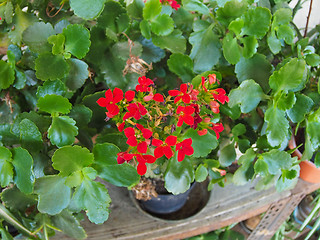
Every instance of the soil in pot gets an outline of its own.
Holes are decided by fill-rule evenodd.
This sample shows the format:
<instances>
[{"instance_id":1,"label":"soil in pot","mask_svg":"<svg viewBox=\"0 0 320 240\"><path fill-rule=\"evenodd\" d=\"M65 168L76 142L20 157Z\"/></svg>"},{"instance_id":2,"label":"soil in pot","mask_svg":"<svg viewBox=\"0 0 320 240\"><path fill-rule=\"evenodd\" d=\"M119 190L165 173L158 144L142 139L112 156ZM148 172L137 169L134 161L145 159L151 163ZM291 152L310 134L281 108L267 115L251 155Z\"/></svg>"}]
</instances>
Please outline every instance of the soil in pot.
<instances>
[{"instance_id":1,"label":"soil in pot","mask_svg":"<svg viewBox=\"0 0 320 240\"><path fill-rule=\"evenodd\" d=\"M181 194L175 195L168 193L164 186L163 181L158 181L155 185L155 193L152 197L151 201L136 200L137 206L149 214L155 217L168 220L179 220L187 218L192 216L199 212L207 203L209 199L210 194L207 189L208 181L201 183L194 182L187 192ZM159 209L155 209L155 207L159 206Z\"/></svg>"}]
</instances>

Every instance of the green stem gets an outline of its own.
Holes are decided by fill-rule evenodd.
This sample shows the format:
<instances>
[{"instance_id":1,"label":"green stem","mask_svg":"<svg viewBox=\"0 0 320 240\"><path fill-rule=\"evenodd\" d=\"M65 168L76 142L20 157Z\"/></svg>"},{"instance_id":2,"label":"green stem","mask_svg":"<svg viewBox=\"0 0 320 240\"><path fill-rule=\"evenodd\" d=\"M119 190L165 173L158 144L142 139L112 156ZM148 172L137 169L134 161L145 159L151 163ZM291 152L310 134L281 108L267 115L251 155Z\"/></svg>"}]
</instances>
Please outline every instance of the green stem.
<instances>
[{"instance_id":1,"label":"green stem","mask_svg":"<svg viewBox=\"0 0 320 240\"><path fill-rule=\"evenodd\" d=\"M12 225L19 230L20 230L24 233L28 235L34 237L32 238L37 238L37 236L30 231L21 224L2 204L0 204L0 216L7 222Z\"/></svg>"}]
</instances>

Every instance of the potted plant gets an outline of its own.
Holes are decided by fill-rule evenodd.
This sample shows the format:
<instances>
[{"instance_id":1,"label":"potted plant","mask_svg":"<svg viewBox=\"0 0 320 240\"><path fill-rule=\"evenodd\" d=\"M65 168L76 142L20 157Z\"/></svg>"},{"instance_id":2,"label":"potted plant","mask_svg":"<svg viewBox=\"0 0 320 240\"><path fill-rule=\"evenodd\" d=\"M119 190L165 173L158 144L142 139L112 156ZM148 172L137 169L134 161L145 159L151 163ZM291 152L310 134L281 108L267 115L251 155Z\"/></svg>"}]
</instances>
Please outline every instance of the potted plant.
<instances>
[{"instance_id":1,"label":"potted plant","mask_svg":"<svg viewBox=\"0 0 320 240\"><path fill-rule=\"evenodd\" d=\"M118 186L132 188L141 180L136 167L126 162L118 165L119 155L128 149L126 137L112 121L103 121L115 115L117 108L113 108L117 101L119 89L125 93L135 90L143 76L153 81L164 102L173 100L173 110L178 110L177 96L185 94L185 86L211 90L210 74L214 74L230 99L229 104L222 104L226 99L226 95L219 92L225 99L220 101L219 113L210 114L210 100L204 99L209 108L203 106L200 110L212 117L211 126L222 122L225 130L218 128L200 137L197 130L204 130L203 126L182 132L178 142L191 138L194 152L182 161L164 157L156 161L159 167L147 172L147 176L164 173L167 188L174 193L186 191L193 180L202 181L210 176L209 188L231 182L242 185L259 174L261 181L257 187L264 188L275 184L279 190L293 187L298 177L298 161L285 151L291 128L290 123L299 123L302 116L314 121L313 128L318 125L317 108L313 108L314 114L304 110L290 112L290 108L299 109L301 94L309 89L310 74L316 74L319 57L319 49L316 44L300 36L292 23L292 18L300 6L300 0L292 11L286 1L260 1L256 3L251 0L209 1L191 0L175 1L141 0L127 1L81 0L47 1L17 1L13 0L0 3L1 58L0 63L1 112L0 117L0 184L4 189L1 195L2 204L1 217L31 238L47 238L59 229L75 238L86 238L79 221L79 213L84 210L90 221L99 224L108 219L110 198L104 184L94 180L98 177ZM142 103L144 97L153 99L143 103L157 113L156 106L170 109L167 105L159 102L158 94L152 91L138 93L136 102ZM112 93L112 108L100 98L107 98L105 92ZM240 168L233 172L230 167L236 160ZM142 163L137 169L144 174L145 167ZM1 228L1 234L7 236L5 224ZM97 102L107 107L107 118L104 110ZM217 102L211 105L211 109L218 109ZM177 126L174 137L181 134ZM242 157L237 160L236 149ZM198 115L194 109L192 120ZM129 117L124 125L130 126ZM315 140L313 148L319 147ZM295 35L300 39L294 42Z\"/></svg>"}]
</instances>

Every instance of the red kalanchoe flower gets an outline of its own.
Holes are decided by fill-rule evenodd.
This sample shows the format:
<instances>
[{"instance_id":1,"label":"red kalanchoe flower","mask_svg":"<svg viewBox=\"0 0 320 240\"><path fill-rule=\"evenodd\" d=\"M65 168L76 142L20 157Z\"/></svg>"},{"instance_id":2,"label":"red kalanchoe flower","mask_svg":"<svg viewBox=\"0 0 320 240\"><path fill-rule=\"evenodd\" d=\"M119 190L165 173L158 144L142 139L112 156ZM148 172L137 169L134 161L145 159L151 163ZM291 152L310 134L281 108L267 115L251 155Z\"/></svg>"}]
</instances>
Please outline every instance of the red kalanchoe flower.
<instances>
[{"instance_id":1,"label":"red kalanchoe flower","mask_svg":"<svg viewBox=\"0 0 320 240\"><path fill-rule=\"evenodd\" d=\"M221 88L218 88L214 90L211 90L212 96L213 96L215 100L217 100L223 104L226 102L230 102L229 101L228 95L227 97L226 94L225 90Z\"/></svg>"},{"instance_id":2,"label":"red kalanchoe flower","mask_svg":"<svg viewBox=\"0 0 320 240\"><path fill-rule=\"evenodd\" d=\"M194 119L192 115L194 113L195 109L191 106L185 106L187 107L182 106L178 106L177 110L177 114L182 114L179 117L177 125L178 127L182 126L183 122L184 122L188 125L193 125L194 123Z\"/></svg>"},{"instance_id":3,"label":"red kalanchoe flower","mask_svg":"<svg viewBox=\"0 0 320 240\"><path fill-rule=\"evenodd\" d=\"M156 159L154 156L150 155L143 155L137 154L135 155L138 162L137 171L138 174L140 175L144 175L146 173L147 169L146 163L153 163L157 160Z\"/></svg>"},{"instance_id":4,"label":"red kalanchoe flower","mask_svg":"<svg viewBox=\"0 0 320 240\"><path fill-rule=\"evenodd\" d=\"M194 153L194 150L192 146L192 140L193 139L190 138L186 139L176 145L176 151L178 151L178 160L179 162L183 161L186 155L190 156L191 155Z\"/></svg>"},{"instance_id":5,"label":"red kalanchoe flower","mask_svg":"<svg viewBox=\"0 0 320 240\"><path fill-rule=\"evenodd\" d=\"M138 80L139 84L135 87L136 91L144 92L148 92L150 91L150 87L149 86L155 83L151 80L152 79L147 78L145 76L139 77Z\"/></svg>"},{"instance_id":6,"label":"red kalanchoe flower","mask_svg":"<svg viewBox=\"0 0 320 240\"><path fill-rule=\"evenodd\" d=\"M130 103L128 107L127 106L128 112L124 115L123 119L124 121L129 118L132 117L133 117L137 120L138 120L147 113L147 111L145 107L140 103Z\"/></svg>"},{"instance_id":7,"label":"red kalanchoe flower","mask_svg":"<svg viewBox=\"0 0 320 240\"><path fill-rule=\"evenodd\" d=\"M134 98L135 96L135 92L131 90L128 90L125 94L125 100L126 98L127 102L131 102Z\"/></svg>"},{"instance_id":8,"label":"red kalanchoe flower","mask_svg":"<svg viewBox=\"0 0 320 240\"><path fill-rule=\"evenodd\" d=\"M178 10L180 8L180 4L179 4L174 0L170 0L168 1L170 5L173 9Z\"/></svg>"},{"instance_id":9,"label":"red kalanchoe flower","mask_svg":"<svg viewBox=\"0 0 320 240\"><path fill-rule=\"evenodd\" d=\"M138 142L137 143L137 139L136 137L134 128L130 127L129 127L125 129L124 130L125 136L128 138L126 143L130 146L134 147L137 146Z\"/></svg>"},{"instance_id":10,"label":"red kalanchoe flower","mask_svg":"<svg viewBox=\"0 0 320 240\"><path fill-rule=\"evenodd\" d=\"M220 112L220 108L219 110L220 105L217 101L211 100L209 104L212 111L217 114L218 113Z\"/></svg>"},{"instance_id":11,"label":"red kalanchoe flower","mask_svg":"<svg viewBox=\"0 0 320 240\"><path fill-rule=\"evenodd\" d=\"M209 80L209 84L213 84L217 82L219 85L219 81L216 79L216 75L214 74L209 74L208 76Z\"/></svg>"},{"instance_id":12,"label":"red kalanchoe flower","mask_svg":"<svg viewBox=\"0 0 320 240\"><path fill-rule=\"evenodd\" d=\"M220 134L218 134L224 130L223 124L222 126L222 123L211 123L212 126L210 127L209 128L213 130L215 132L217 140L218 138L219 140Z\"/></svg>"},{"instance_id":13,"label":"red kalanchoe flower","mask_svg":"<svg viewBox=\"0 0 320 240\"><path fill-rule=\"evenodd\" d=\"M141 132L144 138L147 139L151 138L152 134L152 131L149 129L142 127L144 126L140 124L136 124L136 126Z\"/></svg>"},{"instance_id":14,"label":"red kalanchoe flower","mask_svg":"<svg viewBox=\"0 0 320 240\"><path fill-rule=\"evenodd\" d=\"M190 103L191 99L190 95L187 93L188 89L188 85L186 84L181 84L180 87L180 91L178 90L169 90L168 92L170 96L175 96L174 103L176 103L180 100L187 104Z\"/></svg>"},{"instance_id":15,"label":"red kalanchoe flower","mask_svg":"<svg viewBox=\"0 0 320 240\"><path fill-rule=\"evenodd\" d=\"M130 154L126 152L120 152L116 155L118 156L117 159L118 164L121 164L125 162L129 162L131 159L132 161L132 159L134 155L132 154Z\"/></svg>"},{"instance_id":16,"label":"red kalanchoe flower","mask_svg":"<svg viewBox=\"0 0 320 240\"><path fill-rule=\"evenodd\" d=\"M105 98L99 98L97 101L98 105L102 107L106 107L108 111L107 113L106 111L107 117L111 118L115 116L119 113L119 108L116 104L122 100L123 98L123 92L121 89L117 88L116 87L113 91L113 93L109 88L105 93Z\"/></svg>"},{"instance_id":17,"label":"red kalanchoe flower","mask_svg":"<svg viewBox=\"0 0 320 240\"><path fill-rule=\"evenodd\" d=\"M146 141L143 141L137 144L137 151L140 153L147 153L148 145Z\"/></svg>"},{"instance_id":18,"label":"red kalanchoe flower","mask_svg":"<svg viewBox=\"0 0 320 240\"><path fill-rule=\"evenodd\" d=\"M165 143L162 142L164 141L157 139L153 139L152 144L152 145L157 146L154 151L154 156L157 158L159 158L163 156L164 155L169 159L175 154L171 148L171 146L175 146L177 141L177 137L171 135L166 138Z\"/></svg>"},{"instance_id":19,"label":"red kalanchoe flower","mask_svg":"<svg viewBox=\"0 0 320 240\"><path fill-rule=\"evenodd\" d=\"M150 92L149 95L148 95L143 98L145 102L153 100L157 102L162 102L164 101L164 97L160 94L159 93L153 94L153 92Z\"/></svg>"}]
</instances>

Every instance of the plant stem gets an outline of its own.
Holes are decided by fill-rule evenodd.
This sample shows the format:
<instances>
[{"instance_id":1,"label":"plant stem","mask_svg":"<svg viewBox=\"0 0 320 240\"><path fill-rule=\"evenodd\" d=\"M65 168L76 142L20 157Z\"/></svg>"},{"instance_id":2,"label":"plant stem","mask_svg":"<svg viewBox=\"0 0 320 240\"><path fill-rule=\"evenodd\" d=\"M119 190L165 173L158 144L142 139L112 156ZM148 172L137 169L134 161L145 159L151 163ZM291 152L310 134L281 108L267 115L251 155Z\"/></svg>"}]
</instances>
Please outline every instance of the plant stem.
<instances>
[{"instance_id":1,"label":"plant stem","mask_svg":"<svg viewBox=\"0 0 320 240\"><path fill-rule=\"evenodd\" d=\"M21 224L1 203L0 205L0 216L7 222L12 225L16 228L29 235L33 237L33 238L37 238L37 236L35 235Z\"/></svg>"},{"instance_id":2,"label":"plant stem","mask_svg":"<svg viewBox=\"0 0 320 240\"><path fill-rule=\"evenodd\" d=\"M311 0L310 3L309 10L307 18L306 27L305 28L304 37L308 36L307 35L308 27L311 13L312 9L313 0Z\"/></svg>"}]
</instances>

